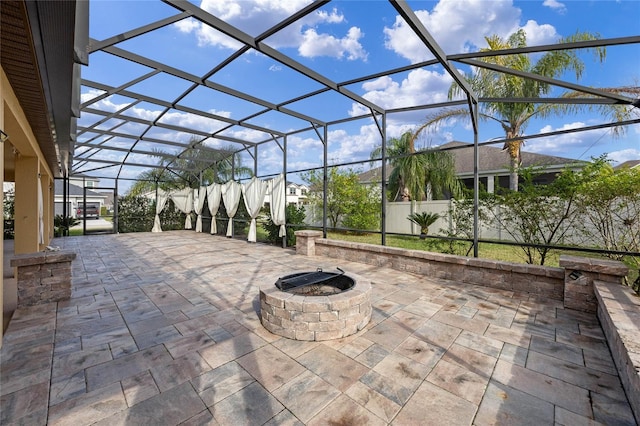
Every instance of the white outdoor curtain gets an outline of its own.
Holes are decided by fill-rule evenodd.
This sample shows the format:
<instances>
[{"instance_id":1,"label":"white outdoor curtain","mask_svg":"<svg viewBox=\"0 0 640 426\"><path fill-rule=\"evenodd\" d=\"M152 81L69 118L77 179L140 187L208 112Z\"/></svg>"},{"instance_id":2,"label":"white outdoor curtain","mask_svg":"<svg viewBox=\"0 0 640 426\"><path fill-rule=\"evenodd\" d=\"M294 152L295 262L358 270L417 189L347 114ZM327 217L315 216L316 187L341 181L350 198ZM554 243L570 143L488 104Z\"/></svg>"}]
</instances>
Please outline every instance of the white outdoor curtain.
<instances>
[{"instance_id":1,"label":"white outdoor curtain","mask_svg":"<svg viewBox=\"0 0 640 426\"><path fill-rule=\"evenodd\" d=\"M174 203L177 208L182 212L186 214L185 229L191 229L192 227L191 219L190 214L193 210L193 190L190 188L184 188L184 189L172 192L171 192L170 196Z\"/></svg>"},{"instance_id":2,"label":"white outdoor curtain","mask_svg":"<svg viewBox=\"0 0 640 426\"><path fill-rule=\"evenodd\" d=\"M39 175L38 174L37 185L37 197L38 219L38 233L39 231L38 240L38 244L44 244L44 231L43 208L43 198L42 183Z\"/></svg>"},{"instance_id":3,"label":"white outdoor curtain","mask_svg":"<svg viewBox=\"0 0 640 426\"><path fill-rule=\"evenodd\" d=\"M254 176L250 181L242 185L242 192L245 205L251 219L248 237L248 242L256 242L256 219L260 212L268 186L268 182L260 180Z\"/></svg>"},{"instance_id":4,"label":"white outdoor curtain","mask_svg":"<svg viewBox=\"0 0 640 426\"><path fill-rule=\"evenodd\" d=\"M211 229L210 234L217 234L216 216L219 208L220 202L221 197L222 185L214 183L207 187L207 202L210 213L212 217L211 224Z\"/></svg>"},{"instance_id":5,"label":"white outdoor curtain","mask_svg":"<svg viewBox=\"0 0 640 426\"><path fill-rule=\"evenodd\" d=\"M285 211L286 195L285 191L286 185L285 179L283 174L280 174L279 176L269 181L269 190L271 194L270 210L273 223L280 226L279 236L283 238L286 234L286 218Z\"/></svg>"},{"instance_id":6,"label":"white outdoor curtain","mask_svg":"<svg viewBox=\"0 0 640 426\"><path fill-rule=\"evenodd\" d=\"M199 189L197 196L194 202L194 208L197 215L196 223L195 232L202 232L202 217L201 215L207 191L207 187L201 186Z\"/></svg>"},{"instance_id":7,"label":"white outdoor curtain","mask_svg":"<svg viewBox=\"0 0 640 426\"><path fill-rule=\"evenodd\" d=\"M167 202L169 198L169 193L168 193L161 189L157 189L156 209L156 213L154 219L154 224L151 232L162 232L162 230L159 215L165 207Z\"/></svg>"},{"instance_id":8,"label":"white outdoor curtain","mask_svg":"<svg viewBox=\"0 0 640 426\"><path fill-rule=\"evenodd\" d=\"M228 217L229 217L229 224L228 222L226 237L233 237L233 217L235 216L239 203L241 192L241 185L234 181L230 181L222 185L222 196Z\"/></svg>"}]
</instances>

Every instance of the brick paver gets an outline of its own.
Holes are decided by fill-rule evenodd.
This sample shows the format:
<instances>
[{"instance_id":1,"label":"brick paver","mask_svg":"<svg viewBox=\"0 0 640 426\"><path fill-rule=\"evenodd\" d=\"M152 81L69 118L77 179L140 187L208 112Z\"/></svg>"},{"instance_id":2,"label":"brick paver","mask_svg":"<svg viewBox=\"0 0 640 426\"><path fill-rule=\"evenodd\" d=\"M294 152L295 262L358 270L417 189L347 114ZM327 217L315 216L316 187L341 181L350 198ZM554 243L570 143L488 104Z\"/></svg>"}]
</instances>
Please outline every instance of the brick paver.
<instances>
[{"instance_id":1,"label":"brick paver","mask_svg":"<svg viewBox=\"0 0 640 426\"><path fill-rule=\"evenodd\" d=\"M76 237L55 240L53 244L78 253L73 265L73 294L69 301L19 309L10 324L0 352L0 423L80 425L89 424L258 424L277 425L364 424L379 425L455 424L636 424L596 316L565 309L558 301L527 297L524 293L466 285L369 265L320 257L296 256L295 251L187 231ZM366 328L350 337L322 342L301 342L274 335L263 329L259 319L259 289L265 276L278 276L320 267L330 271L336 266L372 281L372 318Z\"/></svg>"}]
</instances>

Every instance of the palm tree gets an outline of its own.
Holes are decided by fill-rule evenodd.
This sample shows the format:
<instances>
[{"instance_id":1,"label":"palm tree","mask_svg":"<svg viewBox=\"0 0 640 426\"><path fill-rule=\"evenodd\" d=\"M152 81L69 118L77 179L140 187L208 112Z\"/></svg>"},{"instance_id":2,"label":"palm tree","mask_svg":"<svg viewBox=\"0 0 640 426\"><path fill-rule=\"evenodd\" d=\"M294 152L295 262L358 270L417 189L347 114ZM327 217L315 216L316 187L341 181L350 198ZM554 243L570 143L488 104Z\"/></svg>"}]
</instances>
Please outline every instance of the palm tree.
<instances>
[{"instance_id":1,"label":"palm tree","mask_svg":"<svg viewBox=\"0 0 640 426\"><path fill-rule=\"evenodd\" d=\"M520 151L524 141L520 138L533 117L546 117L593 107L581 105L562 104L558 105L529 102L510 103L506 102L491 102L480 104L479 117L485 120L495 120L502 126L506 139L516 139L505 143L504 149L508 151L511 165L510 190L518 190L518 170L521 162ZM551 84L478 67L475 71L465 76L474 91L479 97L507 99L512 98L535 99L549 93L552 88ZM573 50L557 50L546 53L533 63L527 54L516 54L482 57L481 61L516 70L551 78L557 77L571 70L579 81L585 65ZM485 38L489 46L481 51L494 51L526 47L526 35L522 28L505 40L496 35ZM426 128L434 128L438 124L455 117L469 117L469 110L465 108L445 110L426 117L426 122L416 130L416 135ZM563 43L593 40L600 37L589 33L577 33L567 38L560 39L558 43ZM449 99L453 99L463 94L461 89L455 82L449 89ZM624 119L631 109L622 107L613 110L618 120ZM590 48L600 62L604 60L606 53L603 47ZM621 88L621 90L605 89L611 92L626 93L633 93L632 88ZM564 98L575 96L574 91L563 94ZM588 96L581 92L580 97ZM612 111L610 104L608 111Z\"/></svg>"},{"instance_id":2,"label":"palm tree","mask_svg":"<svg viewBox=\"0 0 640 426\"><path fill-rule=\"evenodd\" d=\"M216 150L201 150L194 148L186 151L169 163L170 157L163 152L157 150L156 155L159 160L159 165L167 168L153 168L141 173L129 190L129 194L136 195L154 191L157 183L160 189L169 190L199 184L201 177L203 185L226 182L234 177L250 177L253 173L251 169L242 165L242 158L238 155L233 155L233 147L229 146ZM190 144L194 143L193 139Z\"/></svg>"},{"instance_id":3,"label":"palm tree","mask_svg":"<svg viewBox=\"0 0 640 426\"><path fill-rule=\"evenodd\" d=\"M393 138L388 141L386 153L388 162L393 168L389 177L389 199L396 201L420 201L426 198L425 188L429 189L435 198L442 198L444 194L448 192L455 196L459 195L461 191L461 186L455 174L454 160L451 154L435 150L424 150L416 151L415 144L415 135L408 130L398 138ZM380 158L382 151L382 146L378 146L370 154L371 160Z\"/></svg>"}]
</instances>

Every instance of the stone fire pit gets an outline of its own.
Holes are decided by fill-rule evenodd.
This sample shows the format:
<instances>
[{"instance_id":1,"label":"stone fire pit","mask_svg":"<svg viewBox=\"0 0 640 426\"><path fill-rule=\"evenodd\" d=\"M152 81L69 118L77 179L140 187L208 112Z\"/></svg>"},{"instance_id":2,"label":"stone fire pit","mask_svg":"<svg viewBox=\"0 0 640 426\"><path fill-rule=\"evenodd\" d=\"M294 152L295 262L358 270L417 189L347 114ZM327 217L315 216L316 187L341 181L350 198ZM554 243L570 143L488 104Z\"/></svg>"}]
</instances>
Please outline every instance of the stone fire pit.
<instances>
[{"instance_id":1,"label":"stone fire pit","mask_svg":"<svg viewBox=\"0 0 640 426\"><path fill-rule=\"evenodd\" d=\"M342 338L356 333L361 330L369 323L371 316L371 284L369 280L352 273L345 275L354 281L353 287L334 294L324 295L311 295L308 286L300 290L301 294L280 290L275 283L284 278L300 276L304 274L296 273L285 277L275 276L268 277L266 283L261 286L260 291L261 310L260 315L263 326L272 333L295 340L312 341L319 341Z\"/></svg>"}]
</instances>

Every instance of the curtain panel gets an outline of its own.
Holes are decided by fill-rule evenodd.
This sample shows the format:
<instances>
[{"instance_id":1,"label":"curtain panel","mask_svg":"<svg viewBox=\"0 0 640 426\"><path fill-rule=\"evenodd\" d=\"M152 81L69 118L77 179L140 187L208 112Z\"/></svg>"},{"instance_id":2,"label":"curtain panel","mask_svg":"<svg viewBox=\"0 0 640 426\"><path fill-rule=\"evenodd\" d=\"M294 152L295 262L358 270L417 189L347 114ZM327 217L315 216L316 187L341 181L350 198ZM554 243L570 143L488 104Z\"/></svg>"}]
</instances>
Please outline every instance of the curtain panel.
<instances>
[{"instance_id":1,"label":"curtain panel","mask_svg":"<svg viewBox=\"0 0 640 426\"><path fill-rule=\"evenodd\" d=\"M185 188L168 192L158 189L156 205L156 212L152 232L162 232L159 216L170 197L178 209L187 215L185 222L185 229L192 229L190 213L195 210L197 216L195 228L196 232L202 232L202 211L206 198L209 211L212 217L211 228L211 234L217 234L216 216L219 210L221 200L224 201L226 212L229 219L226 236L233 237L233 219L238 209L241 195L251 219L248 237L248 242L257 242L257 225L256 220L264 203L264 199L267 193L271 195L270 209L271 217L274 224L280 226L279 233L280 238L286 236L286 216L285 212L286 202L286 183L284 175L281 174L275 178L268 180L261 180L256 177L244 184L233 181L229 181L223 184L214 184L196 189Z\"/></svg>"},{"instance_id":2,"label":"curtain panel","mask_svg":"<svg viewBox=\"0 0 640 426\"><path fill-rule=\"evenodd\" d=\"M248 183L242 184L242 193L246 209L251 218L250 226L248 236L248 242L256 242L257 236L256 219L259 214L264 201L265 195L269 185L267 181L263 181L254 176Z\"/></svg>"},{"instance_id":3,"label":"curtain panel","mask_svg":"<svg viewBox=\"0 0 640 426\"><path fill-rule=\"evenodd\" d=\"M159 215L165 207L167 202L169 198L169 193L168 193L161 189L157 189L156 206L155 211L156 209L154 220L154 224L151 232L162 232L162 230Z\"/></svg>"},{"instance_id":4,"label":"curtain panel","mask_svg":"<svg viewBox=\"0 0 640 426\"><path fill-rule=\"evenodd\" d=\"M174 203L177 208L182 212L186 214L185 229L192 229L192 225L190 213L193 211L193 190L190 188L186 188L177 191L173 191L169 194Z\"/></svg>"},{"instance_id":5,"label":"curtain panel","mask_svg":"<svg viewBox=\"0 0 640 426\"><path fill-rule=\"evenodd\" d=\"M216 234L217 232L216 216L219 209L221 197L222 185L214 183L207 187L207 202L210 213L212 217L210 234Z\"/></svg>"},{"instance_id":6,"label":"curtain panel","mask_svg":"<svg viewBox=\"0 0 640 426\"><path fill-rule=\"evenodd\" d=\"M198 189L197 196L194 201L194 208L197 215L195 230L195 232L202 232L202 217L201 215L205 200L207 192L207 187L202 186ZM194 190L194 195L196 195L196 190Z\"/></svg>"},{"instance_id":7,"label":"curtain panel","mask_svg":"<svg viewBox=\"0 0 640 426\"><path fill-rule=\"evenodd\" d=\"M227 228L226 237L233 237L233 218L236 214L239 203L240 196L242 191L240 184L234 181L230 181L222 185L222 197L229 220Z\"/></svg>"},{"instance_id":8,"label":"curtain panel","mask_svg":"<svg viewBox=\"0 0 640 426\"><path fill-rule=\"evenodd\" d=\"M283 174L280 174L279 176L269 181L269 190L271 195L270 210L273 223L280 226L279 234L280 238L286 236L286 215L285 211L286 203L286 182Z\"/></svg>"}]
</instances>

